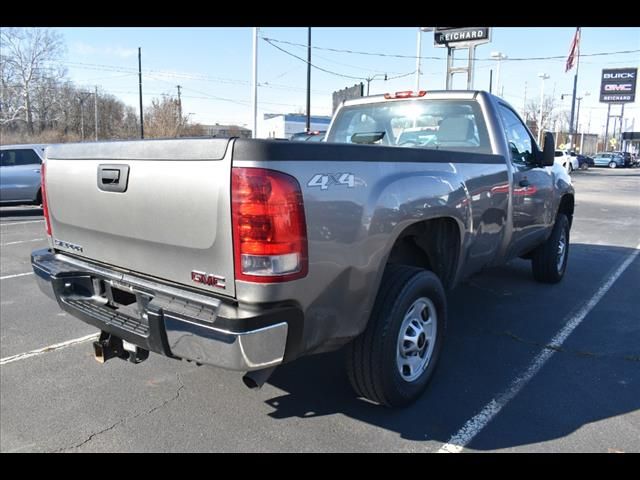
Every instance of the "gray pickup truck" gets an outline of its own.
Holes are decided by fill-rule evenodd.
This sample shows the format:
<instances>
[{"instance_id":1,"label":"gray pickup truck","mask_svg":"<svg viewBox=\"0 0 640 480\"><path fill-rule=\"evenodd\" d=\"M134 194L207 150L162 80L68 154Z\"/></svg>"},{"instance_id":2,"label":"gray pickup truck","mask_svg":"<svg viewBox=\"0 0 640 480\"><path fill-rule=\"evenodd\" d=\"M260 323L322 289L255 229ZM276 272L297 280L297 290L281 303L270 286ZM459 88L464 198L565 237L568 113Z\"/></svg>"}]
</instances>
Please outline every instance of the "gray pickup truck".
<instances>
[{"instance_id":1,"label":"gray pickup truck","mask_svg":"<svg viewBox=\"0 0 640 480\"><path fill-rule=\"evenodd\" d=\"M517 113L504 101L483 91L419 91L368 97L343 103L334 116L324 141L316 143L250 139L184 139L55 145L47 148L42 171L43 206L51 248L32 252L32 265L42 290L57 300L61 308L102 331L93 348L99 362L116 356L140 363L151 351L174 358L246 372L243 379L249 387L260 387L278 365L302 356L346 347L347 373L357 394L387 406L403 406L421 396L436 367L447 324L446 291L476 271L520 257L531 259L534 279L552 284L561 280L566 270L575 193L565 169L554 164L554 138L548 133L541 151Z\"/></svg>"}]
</instances>

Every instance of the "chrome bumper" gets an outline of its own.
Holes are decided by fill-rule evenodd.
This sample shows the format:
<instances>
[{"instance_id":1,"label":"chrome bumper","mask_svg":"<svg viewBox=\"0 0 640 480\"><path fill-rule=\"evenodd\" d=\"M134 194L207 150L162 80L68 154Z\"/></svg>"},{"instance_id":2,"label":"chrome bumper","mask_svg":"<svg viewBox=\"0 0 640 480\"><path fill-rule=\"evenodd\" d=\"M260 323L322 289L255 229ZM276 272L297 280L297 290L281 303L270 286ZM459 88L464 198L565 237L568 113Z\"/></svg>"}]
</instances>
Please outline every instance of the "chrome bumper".
<instances>
[{"instance_id":1,"label":"chrome bumper","mask_svg":"<svg viewBox=\"0 0 640 480\"><path fill-rule=\"evenodd\" d=\"M250 319L237 306L227 305L219 299L151 281L147 279L123 273L64 255L53 253L46 249L32 252L32 265L40 289L47 295L56 300L62 309L82 320L142 348L166 355L238 371L253 371L275 366L283 362L287 342L288 322L277 320L280 311L253 309ZM132 315L132 308L122 312L105 297L100 285L127 291L137 298L139 315ZM238 330L220 327L216 324L234 325L237 313L237 325L257 324L262 326ZM285 309L282 313L283 320L287 316Z\"/></svg>"}]
</instances>

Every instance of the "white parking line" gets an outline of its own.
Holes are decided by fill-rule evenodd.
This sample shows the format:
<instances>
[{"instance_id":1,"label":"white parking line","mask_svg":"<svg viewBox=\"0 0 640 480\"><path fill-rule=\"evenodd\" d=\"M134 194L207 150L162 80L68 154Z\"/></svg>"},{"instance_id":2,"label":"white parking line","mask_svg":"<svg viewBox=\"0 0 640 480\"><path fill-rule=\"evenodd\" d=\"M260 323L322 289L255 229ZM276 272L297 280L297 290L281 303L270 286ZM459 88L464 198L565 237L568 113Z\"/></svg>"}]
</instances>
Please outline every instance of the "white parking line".
<instances>
[{"instance_id":1,"label":"white parking line","mask_svg":"<svg viewBox=\"0 0 640 480\"><path fill-rule=\"evenodd\" d=\"M40 241L45 240L45 238L38 238L36 239L27 240L19 241L9 242L2 244L0 244L0 246L4 246L11 245L26 243Z\"/></svg>"},{"instance_id":2,"label":"white parking line","mask_svg":"<svg viewBox=\"0 0 640 480\"><path fill-rule=\"evenodd\" d=\"M90 341L98 338L100 334L96 333L75 339L63 342L39 349L24 353L22 353L0 359L0 366L20 360L43 354L44 353L57 350L88 341Z\"/></svg>"},{"instance_id":3,"label":"white parking line","mask_svg":"<svg viewBox=\"0 0 640 480\"><path fill-rule=\"evenodd\" d=\"M44 222L44 219L40 220L37 220L20 222L2 223L0 223L0 226L8 226L25 224L36 223Z\"/></svg>"},{"instance_id":4,"label":"white parking line","mask_svg":"<svg viewBox=\"0 0 640 480\"><path fill-rule=\"evenodd\" d=\"M520 375L510 384L509 388L493 399L476 415L472 418L438 450L438 453L459 453L474 439L501 410L507 403L511 401L554 354L572 332L577 328L587 315L598 303L620 276L640 253L640 243L634 251L609 278L606 282L580 310L566 321L566 325L557 333L549 343L549 347L540 352L531 363L524 373Z\"/></svg>"},{"instance_id":5,"label":"white parking line","mask_svg":"<svg viewBox=\"0 0 640 480\"><path fill-rule=\"evenodd\" d=\"M28 275L31 275L35 272L27 272L25 273L17 274L0 277L0 280L3 280L13 278L20 277Z\"/></svg>"}]
</instances>

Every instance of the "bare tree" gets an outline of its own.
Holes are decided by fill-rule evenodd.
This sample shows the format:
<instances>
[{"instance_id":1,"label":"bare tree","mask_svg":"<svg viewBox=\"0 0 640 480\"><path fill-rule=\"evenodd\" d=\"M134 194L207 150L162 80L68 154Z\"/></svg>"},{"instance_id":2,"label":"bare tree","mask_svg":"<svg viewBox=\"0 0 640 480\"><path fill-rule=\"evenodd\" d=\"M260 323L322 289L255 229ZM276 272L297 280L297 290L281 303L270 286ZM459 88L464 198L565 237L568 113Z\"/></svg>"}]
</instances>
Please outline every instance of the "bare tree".
<instances>
[{"instance_id":1,"label":"bare tree","mask_svg":"<svg viewBox=\"0 0 640 480\"><path fill-rule=\"evenodd\" d=\"M152 138L173 138L182 136L186 125L188 125L188 116L184 116L180 117L180 109L178 100L171 95L164 95L162 99L154 98L150 107L146 108L144 113L145 125L145 137Z\"/></svg>"},{"instance_id":2,"label":"bare tree","mask_svg":"<svg viewBox=\"0 0 640 480\"><path fill-rule=\"evenodd\" d=\"M552 131L554 121L558 115L557 108L558 104L555 98L551 96L545 96L542 105L542 112L540 112L540 101L532 100L525 106L525 120L534 127L536 136L538 133L538 126L542 125L543 130ZM542 113L542 117L540 119L540 113Z\"/></svg>"},{"instance_id":3,"label":"bare tree","mask_svg":"<svg viewBox=\"0 0 640 480\"><path fill-rule=\"evenodd\" d=\"M4 27L0 30L0 70L2 74L2 86L9 89L7 93L14 93L12 102L8 102L6 109L3 92L2 124L15 120L17 114L23 114L29 135L34 133L34 123L33 118L34 110L33 99L36 86L40 86L52 78L57 79L63 77L64 71L60 66L52 68L47 66L47 62L56 61L63 55L64 47L61 35L48 29Z\"/></svg>"}]
</instances>

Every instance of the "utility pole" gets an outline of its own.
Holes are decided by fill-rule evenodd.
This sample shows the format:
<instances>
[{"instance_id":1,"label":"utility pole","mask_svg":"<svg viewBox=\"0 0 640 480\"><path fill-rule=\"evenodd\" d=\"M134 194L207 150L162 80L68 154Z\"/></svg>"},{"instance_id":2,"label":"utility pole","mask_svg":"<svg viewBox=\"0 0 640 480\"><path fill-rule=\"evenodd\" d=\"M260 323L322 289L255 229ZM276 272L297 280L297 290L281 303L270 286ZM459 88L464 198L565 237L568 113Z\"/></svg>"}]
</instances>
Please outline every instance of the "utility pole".
<instances>
[{"instance_id":1,"label":"utility pole","mask_svg":"<svg viewBox=\"0 0 640 480\"><path fill-rule=\"evenodd\" d=\"M490 69L489 89L490 93L492 93L492 85L493 73L493 69Z\"/></svg>"},{"instance_id":2,"label":"utility pole","mask_svg":"<svg viewBox=\"0 0 640 480\"><path fill-rule=\"evenodd\" d=\"M252 138L257 138L257 84L258 66L257 59L258 39L258 35L259 27L253 27L253 58L252 81L252 109L253 115Z\"/></svg>"},{"instance_id":3,"label":"utility pole","mask_svg":"<svg viewBox=\"0 0 640 480\"><path fill-rule=\"evenodd\" d=\"M609 125L610 117L611 105L609 102L608 106L607 115L607 119L606 123L604 141L603 150L605 153L608 149L608 139Z\"/></svg>"},{"instance_id":4,"label":"utility pole","mask_svg":"<svg viewBox=\"0 0 640 480\"><path fill-rule=\"evenodd\" d=\"M576 97L579 66L580 57L579 46L577 52L576 71L574 76L574 80L572 100L572 104L570 118L570 126L569 130L570 138L570 149L573 145L574 123L574 117ZM579 27L577 27L576 35L579 39Z\"/></svg>"},{"instance_id":5,"label":"utility pole","mask_svg":"<svg viewBox=\"0 0 640 480\"><path fill-rule=\"evenodd\" d=\"M81 141L84 142L84 107L83 109L84 103L84 98L80 98L81 122ZM615 133L615 128L614 131Z\"/></svg>"},{"instance_id":6,"label":"utility pole","mask_svg":"<svg viewBox=\"0 0 640 480\"><path fill-rule=\"evenodd\" d=\"M311 116L310 107L310 96L311 74L311 27L308 27L308 40L307 63L307 87L306 110L306 132L310 132L310 120Z\"/></svg>"},{"instance_id":7,"label":"utility pole","mask_svg":"<svg viewBox=\"0 0 640 480\"><path fill-rule=\"evenodd\" d=\"M527 81L525 81L524 86L523 108L523 116L525 120L525 123L527 120L526 104L527 94Z\"/></svg>"},{"instance_id":8,"label":"utility pole","mask_svg":"<svg viewBox=\"0 0 640 480\"><path fill-rule=\"evenodd\" d=\"M84 103L85 101L91 94L87 92L79 92L80 111L81 133L81 141L84 142Z\"/></svg>"},{"instance_id":9,"label":"utility pole","mask_svg":"<svg viewBox=\"0 0 640 480\"><path fill-rule=\"evenodd\" d=\"M179 85L177 85L178 100L179 118L179 123L183 122L182 121L182 114L181 95L181 88L183 88Z\"/></svg>"},{"instance_id":10,"label":"utility pole","mask_svg":"<svg viewBox=\"0 0 640 480\"><path fill-rule=\"evenodd\" d=\"M95 141L98 141L98 88L99 87L95 86L94 95L94 112L95 134Z\"/></svg>"},{"instance_id":11,"label":"utility pole","mask_svg":"<svg viewBox=\"0 0 640 480\"><path fill-rule=\"evenodd\" d=\"M139 68L139 95L140 117L140 138L144 140L144 134L143 111L142 88L141 62L141 46L138 50Z\"/></svg>"},{"instance_id":12,"label":"utility pole","mask_svg":"<svg viewBox=\"0 0 640 480\"><path fill-rule=\"evenodd\" d=\"M621 107L620 118L619 140L618 147L619 150L622 151L622 134L624 115L624 110L625 104L623 103Z\"/></svg>"}]
</instances>

